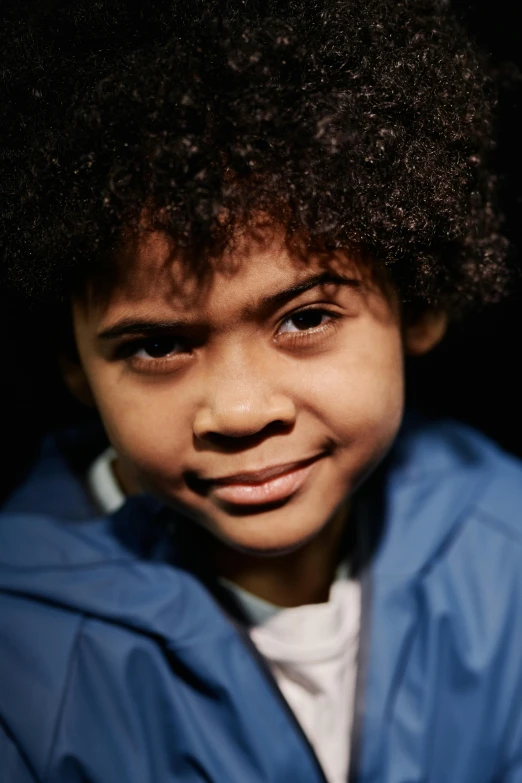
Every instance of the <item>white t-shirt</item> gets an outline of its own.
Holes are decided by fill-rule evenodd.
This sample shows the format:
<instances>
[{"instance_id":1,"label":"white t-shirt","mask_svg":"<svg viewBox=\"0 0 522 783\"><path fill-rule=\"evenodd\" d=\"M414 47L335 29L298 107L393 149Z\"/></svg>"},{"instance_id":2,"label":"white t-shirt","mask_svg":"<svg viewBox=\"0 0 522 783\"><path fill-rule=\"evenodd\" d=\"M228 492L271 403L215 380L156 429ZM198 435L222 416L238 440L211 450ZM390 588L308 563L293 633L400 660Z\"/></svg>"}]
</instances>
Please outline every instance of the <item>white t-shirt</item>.
<instances>
[{"instance_id":1,"label":"white t-shirt","mask_svg":"<svg viewBox=\"0 0 522 783\"><path fill-rule=\"evenodd\" d=\"M233 593L252 623L249 631L253 642L266 660L282 692L314 749L329 783L347 783L350 754L350 742L354 708L356 673L356 660L360 623L360 585L355 579L350 580L347 567L342 565L330 590L328 602L289 608L279 608L249 593L228 580L221 580L222 584ZM116 455L113 449L107 449L90 467L87 477L88 486L103 513L113 513L126 501L111 467Z\"/></svg>"}]
</instances>

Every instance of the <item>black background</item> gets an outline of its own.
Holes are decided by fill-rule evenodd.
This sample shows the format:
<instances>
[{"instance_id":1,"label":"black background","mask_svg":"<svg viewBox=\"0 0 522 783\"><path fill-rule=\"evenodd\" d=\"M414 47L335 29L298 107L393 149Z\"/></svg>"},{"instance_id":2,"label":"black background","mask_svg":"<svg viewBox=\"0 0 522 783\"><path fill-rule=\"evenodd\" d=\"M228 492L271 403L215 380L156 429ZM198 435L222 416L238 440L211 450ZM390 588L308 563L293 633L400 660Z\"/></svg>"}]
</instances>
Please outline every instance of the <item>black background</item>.
<instances>
[{"instance_id":1,"label":"black background","mask_svg":"<svg viewBox=\"0 0 522 783\"><path fill-rule=\"evenodd\" d=\"M492 437L507 449L522 457L522 374L521 369L522 347L522 286L519 280L515 285L511 299L474 317L465 323L453 326L444 342L430 355L415 363L409 373L411 396L423 408L456 417L474 425ZM506 231L513 245L513 265L522 271L520 258L522 250L522 82L516 77L516 69L522 69L522 15L517 0L483 0L473 3L453 0L453 7L474 38L489 55L493 63L501 71L503 84L498 109L499 137L498 166L502 184L502 204L506 219Z\"/></svg>"}]
</instances>

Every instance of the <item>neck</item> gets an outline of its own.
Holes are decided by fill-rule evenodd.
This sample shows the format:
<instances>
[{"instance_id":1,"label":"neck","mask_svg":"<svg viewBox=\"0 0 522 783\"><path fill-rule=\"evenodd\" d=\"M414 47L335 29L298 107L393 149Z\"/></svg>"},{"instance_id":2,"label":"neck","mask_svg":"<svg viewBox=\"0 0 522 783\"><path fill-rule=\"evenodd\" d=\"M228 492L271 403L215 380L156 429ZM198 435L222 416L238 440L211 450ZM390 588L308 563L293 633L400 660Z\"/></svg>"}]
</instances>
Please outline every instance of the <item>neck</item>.
<instances>
[{"instance_id":1,"label":"neck","mask_svg":"<svg viewBox=\"0 0 522 783\"><path fill-rule=\"evenodd\" d=\"M318 535L297 550L277 556L262 556L237 551L216 539L213 550L213 560L217 573L252 594L277 606L284 607L294 607L307 604L327 602L330 588L334 579L338 563L342 539L347 517L347 504L343 504Z\"/></svg>"}]
</instances>

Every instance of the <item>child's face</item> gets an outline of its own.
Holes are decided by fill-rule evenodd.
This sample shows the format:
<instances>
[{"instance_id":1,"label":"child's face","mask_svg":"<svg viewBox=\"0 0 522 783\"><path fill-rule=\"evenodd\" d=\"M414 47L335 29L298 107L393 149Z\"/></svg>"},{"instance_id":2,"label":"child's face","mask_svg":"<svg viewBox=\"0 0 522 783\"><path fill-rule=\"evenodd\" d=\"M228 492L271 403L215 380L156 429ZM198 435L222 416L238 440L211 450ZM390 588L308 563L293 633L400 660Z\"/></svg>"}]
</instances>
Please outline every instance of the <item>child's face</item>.
<instances>
[{"instance_id":1,"label":"child's face","mask_svg":"<svg viewBox=\"0 0 522 783\"><path fill-rule=\"evenodd\" d=\"M283 550L297 546L318 533L364 476L380 461L397 433L403 410L403 341L397 301L373 284L367 270L339 253L330 257L294 258L279 232L265 230L262 239L244 235L204 287L193 277L186 278L165 237L153 233L138 246L108 301L74 305L75 332L84 374L120 462L120 475L127 486L144 488L196 519L234 546L255 551Z\"/></svg>"}]
</instances>

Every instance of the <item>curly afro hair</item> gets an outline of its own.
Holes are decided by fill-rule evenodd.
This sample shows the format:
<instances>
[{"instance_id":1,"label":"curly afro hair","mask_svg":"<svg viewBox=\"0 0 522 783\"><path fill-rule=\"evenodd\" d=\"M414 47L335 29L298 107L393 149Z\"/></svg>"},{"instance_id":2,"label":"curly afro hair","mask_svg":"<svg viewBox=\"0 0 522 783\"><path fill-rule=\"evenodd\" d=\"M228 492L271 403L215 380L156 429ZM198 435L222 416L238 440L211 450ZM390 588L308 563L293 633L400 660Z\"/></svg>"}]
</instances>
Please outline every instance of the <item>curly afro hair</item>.
<instances>
[{"instance_id":1,"label":"curly afro hair","mask_svg":"<svg viewBox=\"0 0 522 783\"><path fill-rule=\"evenodd\" d=\"M235 228L260 212L284 224L286 231L322 248L352 248L386 267L404 302L443 308L457 316L472 305L498 299L507 283L506 246L495 205L495 177L490 165L494 88L485 66L442 0L190 0L153 0L138 4L120 0L88 0L21 3L9 0L4 12L0 184L2 204L0 235L3 279L33 299L62 303L111 259L127 230L150 215L151 226L165 231L196 260L229 240Z\"/></svg>"}]
</instances>

